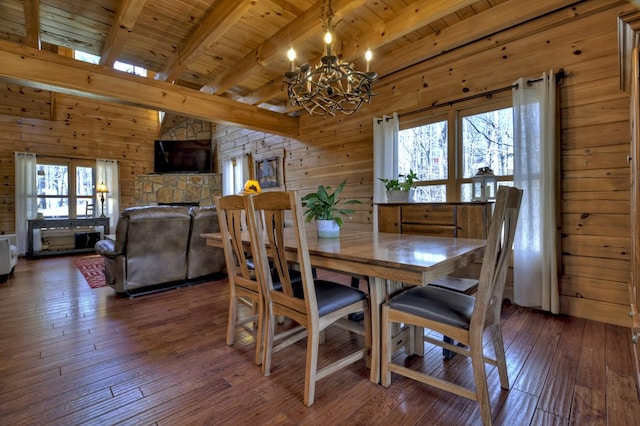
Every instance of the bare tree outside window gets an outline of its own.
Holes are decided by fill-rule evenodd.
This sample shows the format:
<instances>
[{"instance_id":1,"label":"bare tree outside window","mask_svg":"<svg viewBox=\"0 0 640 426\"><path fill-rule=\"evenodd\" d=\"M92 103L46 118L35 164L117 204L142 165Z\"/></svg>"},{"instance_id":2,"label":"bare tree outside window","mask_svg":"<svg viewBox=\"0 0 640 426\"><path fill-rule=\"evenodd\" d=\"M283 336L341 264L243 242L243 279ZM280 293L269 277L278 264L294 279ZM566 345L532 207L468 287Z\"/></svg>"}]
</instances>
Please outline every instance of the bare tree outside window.
<instances>
[{"instance_id":1,"label":"bare tree outside window","mask_svg":"<svg viewBox=\"0 0 640 426\"><path fill-rule=\"evenodd\" d=\"M95 198L95 167L75 164L78 160L54 161L49 162L45 159L38 159L43 162L38 164L36 168L37 201L38 213L45 218L69 218L86 217L91 215L89 206L93 206ZM85 160L84 163L93 163Z\"/></svg>"},{"instance_id":2,"label":"bare tree outside window","mask_svg":"<svg viewBox=\"0 0 640 426\"><path fill-rule=\"evenodd\" d=\"M399 174L408 174L410 170L416 171L418 181L425 182L446 180L448 176L448 121L440 121L403 130L399 134ZM413 200L418 201L446 201L446 186L441 184L430 184L417 187L414 191Z\"/></svg>"},{"instance_id":3,"label":"bare tree outside window","mask_svg":"<svg viewBox=\"0 0 640 426\"><path fill-rule=\"evenodd\" d=\"M413 200L421 202L471 201L471 177L475 175L479 168L489 167L503 184L511 184L513 177L513 127L512 108L508 107L477 113L458 112L459 121L451 118L401 130L399 134L399 174L405 174L412 170L418 174ZM458 127L454 133L457 138L456 143L448 144L449 125ZM448 188L455 188L459 195L446 193ZM449 170L450 163L458 165L455 170ZM451 158L458 160L450 162ZM455 117L456 113L448 116Z\"/></svg>"}]
</instances>

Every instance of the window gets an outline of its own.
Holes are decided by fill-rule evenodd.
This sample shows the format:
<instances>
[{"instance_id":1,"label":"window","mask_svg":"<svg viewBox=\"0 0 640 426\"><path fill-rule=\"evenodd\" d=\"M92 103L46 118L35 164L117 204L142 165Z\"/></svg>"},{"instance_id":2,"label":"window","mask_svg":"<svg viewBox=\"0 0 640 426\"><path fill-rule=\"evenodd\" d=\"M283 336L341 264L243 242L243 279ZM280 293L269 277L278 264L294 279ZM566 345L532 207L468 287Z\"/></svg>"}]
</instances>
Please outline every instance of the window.
<instances>
[{"instance_id":1,"label":"window","mask_svg":"<svg viewBox=\"0 0 640 426\"><path fill-rule=\"evenodd\" d=\"M95 64L99 64L100 58L100 56L95 55L81 51L77 50L73 50L74 59L89 63Z\"/></svg>"},{"instance_id":2,"label":"window","mask_svg":"<svg viewBox=\"0 0 640 426\"><path fill-rule=\"evenodd\" d=\"M450 111L444 114L434 113L400 123L398 155L399 159L398 169L400 174L407 174L412 169L418 176L413 200L426 202L465 201L472 201L472 178L480 167L490 167L501 184L513 184L513 124L511 102L509 98L498 102Z\"/></svg>"},{"instance_id":3,"label":"window","mask_svg":"<svg viewBox=\"0 0 640 426\"><path fill-rule=\"evenodd\" d=\"M140 76L147 77L147 69L137 66L119 61L115 61L113 67L113 68L117 70L122 71ZM73 50L74 59L89 63L95 64L99 64L100 60L100 56L92 54L77 50Z\"/></svg>"},{"instance_id":4,"label":"window","mask_svg":"<svg viewBox=\"0 0 640 426\"><path fill-rule=\"evenodd\" d=\"M113 68L122 71L140 76L147 77L147 69L137 66L118 61L115 61Z\"/></svg>"},{"instance_id":5,"label":"window","mask_svg":"<svg viewBox=\"0 0 640 426\"><path fill-rule=\"evenodd\" d=\"M70 218L93 217L95 211L94 207L95 201L95 162L88 160L79 160L38 157L36 169L37 200L38 212L46 218Z\"/></svg>"}]
</instances>

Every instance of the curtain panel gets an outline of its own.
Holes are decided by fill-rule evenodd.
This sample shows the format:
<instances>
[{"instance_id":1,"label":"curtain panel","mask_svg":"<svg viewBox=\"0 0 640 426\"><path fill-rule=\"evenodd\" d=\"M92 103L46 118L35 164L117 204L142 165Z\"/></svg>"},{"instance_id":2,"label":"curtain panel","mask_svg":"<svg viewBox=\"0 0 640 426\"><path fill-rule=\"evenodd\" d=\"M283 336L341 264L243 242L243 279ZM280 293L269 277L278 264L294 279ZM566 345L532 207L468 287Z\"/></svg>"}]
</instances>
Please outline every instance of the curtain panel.
<instances>
[{"instance_id":1,"label":"curtain panel","mask_svg":"<svg viewBox=\"0 0 640 426\"><path fill-rule=\"evenodd\" d=\"M374 232L378 230L378 221L377 210L374 204L385 202L385 188L384 183L379 180L381 178L396 179L398 175L398 145L399 123L398 114L394 112L390 117L386 115L380 118L373 118L374 155L373 176Z\"/></svg>"},{"instance_id":2,"label":"curtain panel","mask_svg":"<svg viewBox=\"0 0 640 426\"><path fill-rule=\"evenodd\" d=\"M19 255L25 255L28 249L27 244L28 220L37 218L37 213L36 162L36 155L31 153L15 152L15 225L16 239ZM40 238L34 238L34 241L40 241Z\"/></svg>"},{"instance_id":3,"label":"curtain panel","mask_svg":"<svg viewBox=\"0 0 640 426\"><path fill-rule=\"evenodd\" d=\"M243 188L245 183L249 178L249 156L243 155L244 156L229 158L223 160L222 171L222 194L227 195L238 194Z\"/></svg>"},{"instance_id":4,"label":"curtain panel","mask_svg":"<svg viewBox=\"0 0 640 426\"><path fill-rule=\"evenodd\" d=\"M101 159L97 159L96 164L96 184L104 182L108 188L109 192L105 194L104 212L99 212L110 218L110 230L114 233L118 221L120 212L119 189L119 169L117 160ZM94 216L102 207L100 199L100 194L96 194L96 207L94 210Z\"/></svg>"},{"instance_id":5,"label":"curtain panel","mask_svg":"<svg viewBox=\"0 0 640 426\"><path fill-rule=\"evenodd\" d=\"M514 248L514 293L515 303L524 306L538 307L553 313L559 313L559 296L557 270L556 229L556 147L556 87L555 76L552 69L548 74L544 73L540 79L533 81L523 78L519 79L513 91L514 135L514 185L523 190L523 196Z\"/></svg>"}]
</instances>

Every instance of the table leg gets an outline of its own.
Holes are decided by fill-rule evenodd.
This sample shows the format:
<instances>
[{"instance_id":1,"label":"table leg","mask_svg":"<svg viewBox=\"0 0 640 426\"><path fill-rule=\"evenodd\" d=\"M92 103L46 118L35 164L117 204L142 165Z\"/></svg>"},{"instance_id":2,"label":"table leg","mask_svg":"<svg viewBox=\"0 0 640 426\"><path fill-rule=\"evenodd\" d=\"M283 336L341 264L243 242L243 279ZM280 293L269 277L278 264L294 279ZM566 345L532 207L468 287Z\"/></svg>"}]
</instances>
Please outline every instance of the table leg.
<instances>
[{"instance_id":1,"label":"table leg","mask_svg":"<svg viewBox=\"0 0 640 426\"><path fill-rule=\"evenodd\" d=\"M381 306L384 301L385 293L385 280L380 278L370 277L370 292L369 297L370 301L371 337L371 353L370 380L375 383L380 383L381 349L381 341L380 337L381 331Z\"/></svg>"}]
</instances>

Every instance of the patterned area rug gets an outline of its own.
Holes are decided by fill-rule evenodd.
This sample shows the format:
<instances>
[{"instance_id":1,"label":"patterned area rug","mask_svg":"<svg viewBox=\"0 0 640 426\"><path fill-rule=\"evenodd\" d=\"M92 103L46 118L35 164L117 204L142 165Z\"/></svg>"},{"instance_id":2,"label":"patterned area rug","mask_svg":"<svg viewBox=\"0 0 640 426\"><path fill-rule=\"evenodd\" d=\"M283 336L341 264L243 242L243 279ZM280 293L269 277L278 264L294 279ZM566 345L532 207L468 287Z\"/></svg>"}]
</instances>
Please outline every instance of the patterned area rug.
<instances>
[{"instance_id":1,"label":"patterned area rug","mask_svg":"<svg viewBox=\"0 0 640 426\"><path fill-rule=\"evenodd\" d=\"M74 259L74 264L77 268L80 271L91 288L96 288L105 287L106 285L104 274L104 261L102 257L98 255L92 255L88 256L85 256Z\"/></svg>"}]
</instances>

